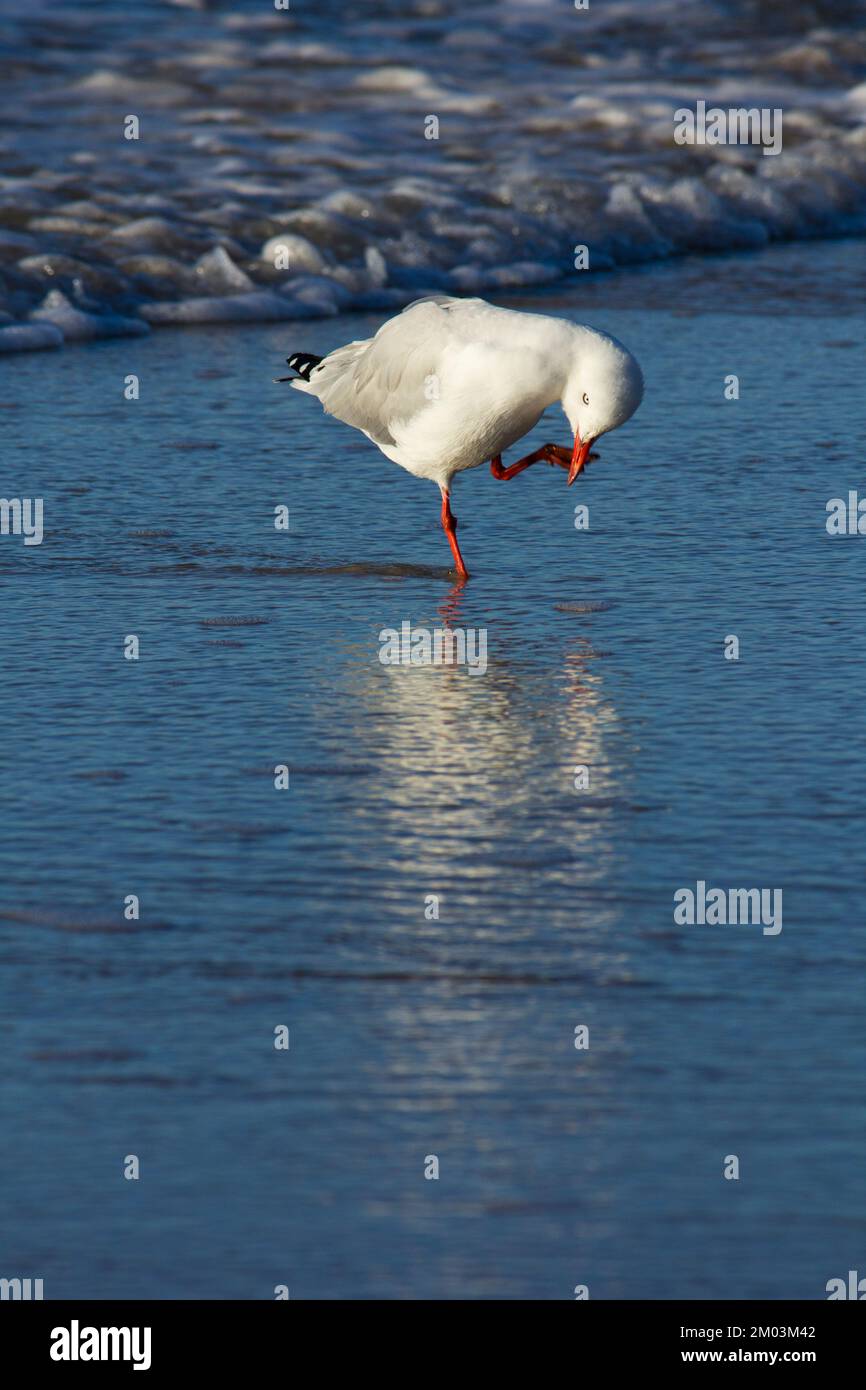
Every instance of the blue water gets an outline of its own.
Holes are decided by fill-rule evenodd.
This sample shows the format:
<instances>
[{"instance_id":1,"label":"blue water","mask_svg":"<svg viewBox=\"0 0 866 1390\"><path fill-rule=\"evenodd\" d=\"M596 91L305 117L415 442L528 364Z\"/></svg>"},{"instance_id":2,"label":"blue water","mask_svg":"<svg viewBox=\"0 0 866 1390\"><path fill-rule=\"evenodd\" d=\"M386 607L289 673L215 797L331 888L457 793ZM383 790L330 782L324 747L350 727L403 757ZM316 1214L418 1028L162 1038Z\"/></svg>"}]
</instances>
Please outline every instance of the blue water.
<instances>
[{"instance_id":1,"label":"blue water","mask_svg":"<svg viewBox=\"0 0 866 1390\"><path fill-rule=\"evenodd\" d=\"M645 367L646 401L574 487L543 465L503 484L481 469L460 478L453 498L472 581L454 589L434 488L403 473L310 400L271 383L290 349L320 351L375 330L380 318L161 334L62 355L7 358L0 381L4 495L44 497L44 544L1 537L3 733L0 994L4 1081L0 1094L0 1275L43 1277L46 1298L270 1298L285 1283L294 1298L569 1298L580 1283L596 1298L824 1298L826 1281L862 1265L864 1229L862 692L866 662L862 604L865 540L827 536L824 507L862 479L862 243L850 241L626 271L520 302L615 332ZM380 665L378 631L402 623L487 629L487 672ZM783 889L784 930L674 925L673 894L696 883ZM568 439L564 419L553 410L526 444ZM140 400L123 400L126 374L140 376ZM140 896L140 920L124 921L125 895ZM290 766L290 790L274 790L274 766ZM277 504L290 507L288 534L272 527ZM139 635L140 660L123 659L125 635ZM740 661L723 659L726 635L740 637ZM740 400L724 400L724 377L739 375ZM573 527L576 504L589 505L589 531ZM722 1178L729 1154L740 1157L740 1181ZM590 766L589 790L572 788L578 764ZM272 1045L279 1024L291 1029L288 1052ZM439 1181L424 1180L426 1156L439 1157ZM572 1045L578 1024L591 1030L587 1052ZM129 1154L140 1158L139 1181L122 1176Z\"/></svg>"}]
</instances>

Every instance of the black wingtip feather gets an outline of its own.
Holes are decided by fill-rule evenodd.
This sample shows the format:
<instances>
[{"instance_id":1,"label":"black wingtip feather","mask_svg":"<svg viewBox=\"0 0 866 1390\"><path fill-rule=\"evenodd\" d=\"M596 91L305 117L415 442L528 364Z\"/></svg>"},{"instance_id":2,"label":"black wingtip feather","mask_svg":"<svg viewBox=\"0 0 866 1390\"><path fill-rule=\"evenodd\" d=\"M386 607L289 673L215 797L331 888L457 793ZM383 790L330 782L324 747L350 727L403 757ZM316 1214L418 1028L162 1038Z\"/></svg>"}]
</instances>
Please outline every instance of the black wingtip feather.
<instances>
[{"instance_id":1,"label":"black wingtip feather","mask_svg":"<svg viewBox=\"0 0 866 1390\"><path fill-rule=\"evenodd\" d=\"M286 359L288 367L297 373L297 376L306 381L310 381L310 375L323 359L322 357L307 353L296 353ZM291 380L295 378L288 377L279 380Z\"/></svg>"}]
</instances>

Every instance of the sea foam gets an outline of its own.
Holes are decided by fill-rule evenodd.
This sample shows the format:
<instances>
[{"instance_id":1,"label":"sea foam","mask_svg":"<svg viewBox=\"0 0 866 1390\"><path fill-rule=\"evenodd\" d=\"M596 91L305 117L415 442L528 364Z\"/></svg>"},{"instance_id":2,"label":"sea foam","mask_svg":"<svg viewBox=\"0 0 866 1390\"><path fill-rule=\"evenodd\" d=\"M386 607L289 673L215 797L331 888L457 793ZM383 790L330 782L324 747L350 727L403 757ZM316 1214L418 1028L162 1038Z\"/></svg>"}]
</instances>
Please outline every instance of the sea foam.
<instances>
[{"instance_id":1,"label":"sea foam","mask_svg":"<svg viewBox=\"0 0 866 1390\"><path fill-rule=\"evenodd\" d=\"M773 240L856 234L866 231L866 43L845 0L816 28L813 0L790 0L768 26L748 0L646 5L620 0L582 10L545 0L463 6L455 0L377 4L375 23L346 23L345 7L334 0L269 14L251 0L224 7L77 0L51 9L51 45L21 7L0 0L0 57L10 60L0 99L5 174L0 179L0 346L5 352L144 331L149 327L323 317L354 309L388 311L429 290L504 293L575 275L682 254L759 247ZM675 144L675 111L706 105L780 108L784 115L783 149L770 159L756 146ZM138 119L138 139L123 137L128 112Z\"/></svg>"}]
</instances>

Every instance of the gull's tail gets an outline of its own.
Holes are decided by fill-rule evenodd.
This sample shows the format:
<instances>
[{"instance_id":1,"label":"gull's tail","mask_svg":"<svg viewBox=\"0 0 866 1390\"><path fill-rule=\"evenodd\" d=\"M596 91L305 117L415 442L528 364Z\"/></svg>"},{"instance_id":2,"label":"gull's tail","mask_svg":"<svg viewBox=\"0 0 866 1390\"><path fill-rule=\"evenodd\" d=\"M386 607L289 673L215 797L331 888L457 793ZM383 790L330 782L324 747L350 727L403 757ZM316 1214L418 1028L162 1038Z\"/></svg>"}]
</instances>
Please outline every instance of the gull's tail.
<instances>
[{"instance_id":1,"label":"gull's tail","mask_svg":"<svg viewBox=\"0 0 866 1390\"><path fill-rule=\"evenodd\" d=\"M309 383L311 372L324 360L322 357L306 353L296 353L286 359L288 367L298 375L275 379L275 381L282 382L287 381L291 382L302 380Z\"/></svg>"}]
</instances>

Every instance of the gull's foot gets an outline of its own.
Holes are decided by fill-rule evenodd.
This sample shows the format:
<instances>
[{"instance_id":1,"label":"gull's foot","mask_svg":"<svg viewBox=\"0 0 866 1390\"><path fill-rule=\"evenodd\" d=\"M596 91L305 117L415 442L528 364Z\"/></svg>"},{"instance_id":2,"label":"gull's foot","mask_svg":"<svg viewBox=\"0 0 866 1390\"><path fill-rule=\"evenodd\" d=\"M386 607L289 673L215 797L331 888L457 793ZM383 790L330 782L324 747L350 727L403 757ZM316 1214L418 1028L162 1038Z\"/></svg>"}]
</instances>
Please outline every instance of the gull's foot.
<instances>
[{"instance_id":1,"label":"gull's foot","mask_svg":"<svg viewBox=\"0 0 866 1390\"><path fill-rule=\"evenodd\" d=\"M547 462L552 466L558 466L567 469L570 467L571 457L571 450L561 446L551 443L543 445L543 449Z\"/></svg>"},{"instance_id":2,"label":"gull's foot","mask_svg":"<svg viewBox=\"0 0 866 1390\"><path fill-rule=\"evenodd\" d=\"M543 451L547 461L552 466L558 466L568 470L570 467L573 451L566 447L550 443L543 446ZM598 459L599 454L593 450L587 457L584 466L591 461Z\"/></svg>"}]
</instances>

